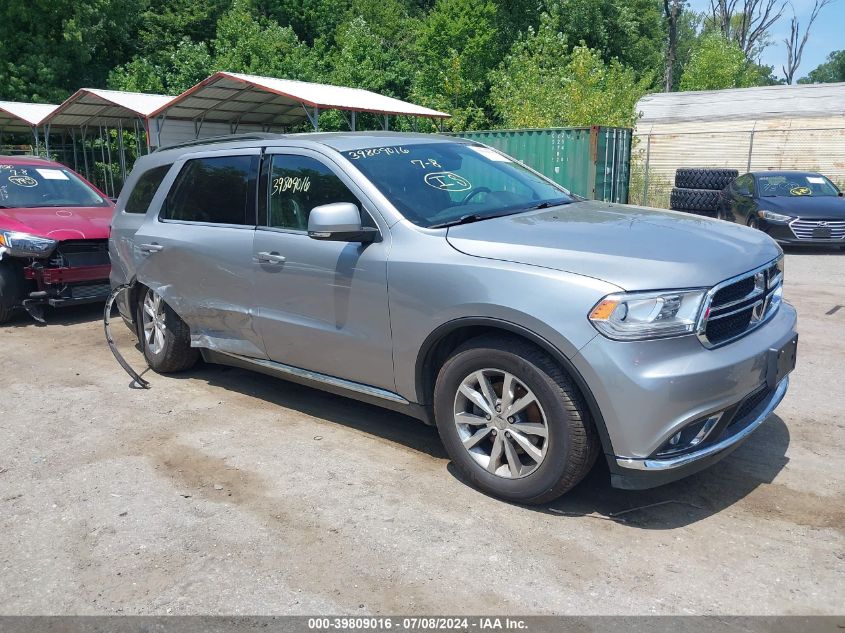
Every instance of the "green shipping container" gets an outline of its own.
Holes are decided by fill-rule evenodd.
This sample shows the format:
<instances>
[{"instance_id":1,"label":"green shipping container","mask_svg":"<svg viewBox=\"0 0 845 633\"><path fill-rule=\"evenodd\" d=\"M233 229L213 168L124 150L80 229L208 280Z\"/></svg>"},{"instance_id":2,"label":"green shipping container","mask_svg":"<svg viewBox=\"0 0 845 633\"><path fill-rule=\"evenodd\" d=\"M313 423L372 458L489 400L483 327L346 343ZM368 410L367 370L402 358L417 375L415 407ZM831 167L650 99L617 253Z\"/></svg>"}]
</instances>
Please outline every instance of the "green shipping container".
<instances>
[{"instance_id":1,"label":"green shipping container","mask_svg":"<svg viewBox=\"0 0 845 633\"><path fill-rule=\"evenodd\" d=\"M620 203L628 203L632 129L594 126L586 128L562 128L478 131L452 133L457 136L493 147L523 162L572 192L584 198Z\"/></svg>"}]
</instances>

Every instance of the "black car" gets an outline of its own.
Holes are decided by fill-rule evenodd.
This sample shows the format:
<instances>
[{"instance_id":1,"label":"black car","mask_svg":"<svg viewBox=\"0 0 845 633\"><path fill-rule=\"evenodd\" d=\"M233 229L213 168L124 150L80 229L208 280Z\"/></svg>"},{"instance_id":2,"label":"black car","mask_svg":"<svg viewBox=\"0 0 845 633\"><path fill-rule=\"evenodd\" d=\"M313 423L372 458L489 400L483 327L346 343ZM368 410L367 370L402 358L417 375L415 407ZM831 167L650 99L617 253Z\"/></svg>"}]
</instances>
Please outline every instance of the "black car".
<instances>
[{"instance_id":1,"label":"black car","mask_svg":"<svg viewBox=\"0 0 845 633\"><path fill-rule=\"evenodd\" d=\"M781 244L802 244L845 245L845 199L842 192L826 177L818 173L791 171L764 171L744 174L732 181L722 192L719 217L725 220L737 222L764 231Z\"/></svg>"}]
</instances>

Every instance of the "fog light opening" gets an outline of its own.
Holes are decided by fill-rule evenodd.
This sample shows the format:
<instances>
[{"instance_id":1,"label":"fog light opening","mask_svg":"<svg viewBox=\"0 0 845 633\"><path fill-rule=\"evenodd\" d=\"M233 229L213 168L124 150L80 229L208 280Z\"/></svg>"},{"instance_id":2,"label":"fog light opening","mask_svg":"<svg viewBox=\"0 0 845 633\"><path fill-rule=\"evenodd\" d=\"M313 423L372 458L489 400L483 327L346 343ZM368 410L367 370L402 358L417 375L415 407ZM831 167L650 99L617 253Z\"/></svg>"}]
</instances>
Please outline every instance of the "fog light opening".
<instances>
[{"instance_id":1,"label":"fog light opening","mask_svg":"<svg viewBox=\"0 0 845 633\"><path fill-rule=\"evenodd\" d=\"M690 450L701 444L709 437L713 430L724 415L724 411L720 411L705 418L694 421L672 436L669 439L657 453L658 456L664 456L679 453Z\"/></svg>"}]
</instances>

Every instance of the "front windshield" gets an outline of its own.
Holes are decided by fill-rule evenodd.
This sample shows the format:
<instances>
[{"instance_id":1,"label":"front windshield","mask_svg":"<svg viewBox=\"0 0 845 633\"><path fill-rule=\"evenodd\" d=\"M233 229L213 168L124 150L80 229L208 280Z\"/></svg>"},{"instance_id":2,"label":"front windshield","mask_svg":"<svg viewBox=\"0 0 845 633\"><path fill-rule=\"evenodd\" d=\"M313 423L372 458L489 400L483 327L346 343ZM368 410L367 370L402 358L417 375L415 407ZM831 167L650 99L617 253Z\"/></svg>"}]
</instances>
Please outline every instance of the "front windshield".
<instances>
[{"instance_id":1,"label":"front windshield","mask_svg":"<svg viewBox=\"0 0 845 633\"><path fill-rule=\"evenodd\" d=\"M342 152L394 205L411 222L424 227L437 227L469 218L482 219L515 213L529 209L573 202L574 198L566 190L536 174L502 154L481 145L470 145L448 141L442 142L371 148Z\"/></svg>"},{"instance_id":2,"label":"front windshield","mask_svg":"<svg viewBox=\"0 0 845 633\"><path fill-rule=\"evenodd\" d=\"M779 175L758 176L758 188L761 197L836 197L839 193L836 187L826 177L816 174L805 175L799 174L781 174Z\"/></svg>"},{"instance_id":3,"label":"front windshield","mask_svg":"<svg viewBox=\"0 0 845 633\"><path fill-rule=\"evenodd\" d=\"M70 170L45 163L45 166L28 165L0 164L0 208L72 207L108 206L108 202Z\"/></svg>"}]
</instances>

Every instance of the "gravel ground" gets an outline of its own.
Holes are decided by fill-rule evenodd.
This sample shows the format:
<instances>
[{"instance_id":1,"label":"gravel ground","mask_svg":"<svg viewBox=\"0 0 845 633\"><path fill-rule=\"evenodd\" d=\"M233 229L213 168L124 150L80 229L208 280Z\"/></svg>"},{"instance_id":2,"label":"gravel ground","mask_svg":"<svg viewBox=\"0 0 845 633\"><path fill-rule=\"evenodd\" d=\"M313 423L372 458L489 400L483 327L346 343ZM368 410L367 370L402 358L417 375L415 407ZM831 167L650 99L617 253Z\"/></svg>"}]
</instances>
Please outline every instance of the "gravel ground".
<instances>
[{"instance_id":1,"label":"gravel ground","mask_svg":"<svg viewBox=\"0 0 845 633\"><path fill-rule=\"evenodd\" d=\"M237 369L206 365L172 378L147 373L152 390L133 390L104 343L99 306L52 312L45 328L23 317L0 330L0 614L480 614L842 614L845 594L845 253L791 250L788 254L786 296L800 311L799 362L790 391L774 417L741 448L709 471L653 491L631 492L611 489L601 463L572 493L548 506L527 509L483 496L458 479L433 429L401 415ZM132 342L120 324L115 328L125 350Z\"/></svg>"}]
</instances>

